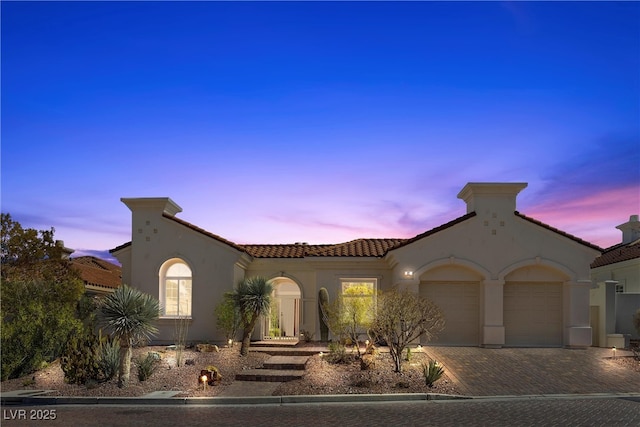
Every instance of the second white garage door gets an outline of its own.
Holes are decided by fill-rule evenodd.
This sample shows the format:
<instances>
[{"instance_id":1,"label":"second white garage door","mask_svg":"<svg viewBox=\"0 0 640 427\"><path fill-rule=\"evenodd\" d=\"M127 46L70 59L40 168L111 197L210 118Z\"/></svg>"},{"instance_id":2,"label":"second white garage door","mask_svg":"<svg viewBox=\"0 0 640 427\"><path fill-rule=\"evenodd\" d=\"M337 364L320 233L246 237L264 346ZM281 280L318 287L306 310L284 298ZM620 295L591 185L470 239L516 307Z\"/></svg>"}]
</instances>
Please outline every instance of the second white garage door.
<instances>
[{"instance_id":1,"label":"second white garage door","mask_svg":"<svg viewBox=\"0 0 640 427\"><path fill-rule=\"evenodd\" d=\"M439 335L437 339L430 342L430 344L441 345L479 346L479 287L478 283L442 282L437 283L427 282L420 285L420 294L430 299L443 310L446 322L445 328Z\"/></svg>"},{"instance_id":2,"label":"second white garage door","mask_svg":"<svg viewBox=\"0 0 640 427\"><path fill-rule=\"evenodd\" d=\"M562 341L562 283L555 283L507 282L504 287L504 310L505 344L509 346L562 346Z\"/></svg>"}]
</instances>

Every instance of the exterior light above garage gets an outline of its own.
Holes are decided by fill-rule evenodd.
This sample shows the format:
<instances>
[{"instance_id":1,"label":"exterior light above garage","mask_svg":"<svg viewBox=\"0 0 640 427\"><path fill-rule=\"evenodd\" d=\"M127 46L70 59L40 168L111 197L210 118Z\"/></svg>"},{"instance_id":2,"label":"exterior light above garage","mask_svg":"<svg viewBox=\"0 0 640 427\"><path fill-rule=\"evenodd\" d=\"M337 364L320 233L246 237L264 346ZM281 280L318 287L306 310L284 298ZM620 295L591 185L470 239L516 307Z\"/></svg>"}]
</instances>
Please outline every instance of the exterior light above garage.
<instances>
[{"instance_id":1,"label":"exterior light above garage","mask_svg":"<svg viewBox=\"0 0 640 427\"><path fill-rule=\"evenodd\" d=\"M412 278L414 273L412 270L405 270L404 273L404 277L407 278Z\"/></svg>"}]
</instances>

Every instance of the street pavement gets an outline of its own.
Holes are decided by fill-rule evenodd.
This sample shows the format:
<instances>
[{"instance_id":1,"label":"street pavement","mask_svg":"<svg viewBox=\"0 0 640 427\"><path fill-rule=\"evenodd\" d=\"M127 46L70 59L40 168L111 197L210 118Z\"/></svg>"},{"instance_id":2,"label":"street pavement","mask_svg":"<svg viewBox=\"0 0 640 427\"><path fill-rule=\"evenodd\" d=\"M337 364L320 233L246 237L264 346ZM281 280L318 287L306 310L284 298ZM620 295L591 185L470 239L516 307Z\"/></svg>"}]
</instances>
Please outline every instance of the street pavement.
<instances>
[{"instance_id":1,"label":"street pavement","mask_svg":"<svg viewBox=\"0 0 640 427\"><path fill-rule=\"evenodd\" d=\"M26 417L37 416L37 410L55 409L55 420L5 419L9 414L5 412L2 426L88 426L157 427L181 425L186 426L276 426L280 427L299 426L309 427L346 425L351 426L575 426L630 426L637 427L640 423L640 397L620 398L582 398L556 398L480 399L448 401L424 401L360 403L341 403L261 405L203 406L196 405L146 406L99 405L93 406L4 407L3 411L17 411L23 409Z\"/></svg>"}]
</instances>

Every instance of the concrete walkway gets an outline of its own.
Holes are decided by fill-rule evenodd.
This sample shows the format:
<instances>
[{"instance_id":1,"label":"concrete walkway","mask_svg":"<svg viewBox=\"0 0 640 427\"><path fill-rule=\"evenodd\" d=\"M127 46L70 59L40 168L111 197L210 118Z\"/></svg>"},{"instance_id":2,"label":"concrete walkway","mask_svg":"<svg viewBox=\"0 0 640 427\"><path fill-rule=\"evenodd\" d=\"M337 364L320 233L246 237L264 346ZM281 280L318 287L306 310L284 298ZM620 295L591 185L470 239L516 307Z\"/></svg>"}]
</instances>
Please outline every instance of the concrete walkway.
<instances>
[{"instance_id":1,"label":"concrete walkway","mask_svg":"<svg viewBox=\"0 0 640 427\"><path fill-rule=\"evenodd\" d=\"M447 374L457 385L461 393L471 396L491 396L555 394L628 393L640 393L640 373L629 370L614 363L610 360L612 350L593 347L581 350L557 348L512 348L490 349L474 347L424 347L423 350L431 357L444 365ZM629 351L618 351L618 357L632 355Z\"/></svg>"}]
</instances>

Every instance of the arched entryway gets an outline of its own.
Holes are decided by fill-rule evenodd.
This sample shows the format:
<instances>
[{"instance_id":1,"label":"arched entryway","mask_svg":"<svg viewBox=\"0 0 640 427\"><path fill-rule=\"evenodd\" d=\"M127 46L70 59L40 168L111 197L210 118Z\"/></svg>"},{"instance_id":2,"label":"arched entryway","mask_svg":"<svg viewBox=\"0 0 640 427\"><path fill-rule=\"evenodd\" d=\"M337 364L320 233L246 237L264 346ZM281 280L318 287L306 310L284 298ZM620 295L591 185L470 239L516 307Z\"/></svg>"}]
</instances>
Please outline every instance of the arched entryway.
<instances>
[{"instance_id":1,"label":"arched entryway","mask_svg":"<svg viewBox=\"0 0 640 427\"><path fill-rule=\"evenodd\" d=\"M270 281L274 288L272 296L272 301L269 315L265 316L263 324L263 339L268 340L297 340L299 336L300 312L300 308L301 292L299 286L291 279L284 277L277 277Z\"/></svg>"}]
</instances>

